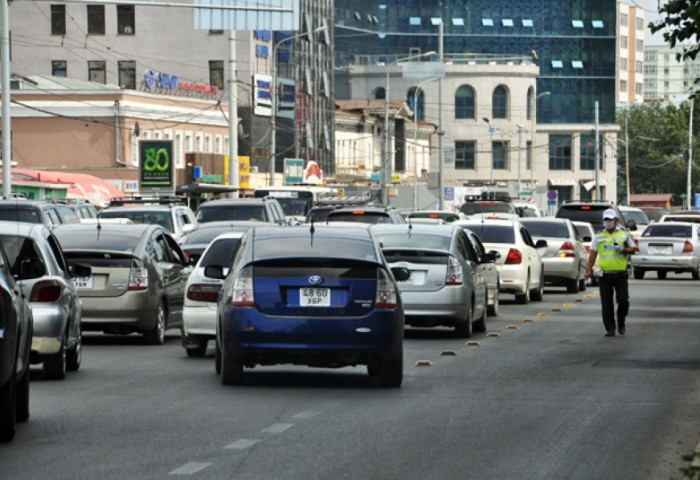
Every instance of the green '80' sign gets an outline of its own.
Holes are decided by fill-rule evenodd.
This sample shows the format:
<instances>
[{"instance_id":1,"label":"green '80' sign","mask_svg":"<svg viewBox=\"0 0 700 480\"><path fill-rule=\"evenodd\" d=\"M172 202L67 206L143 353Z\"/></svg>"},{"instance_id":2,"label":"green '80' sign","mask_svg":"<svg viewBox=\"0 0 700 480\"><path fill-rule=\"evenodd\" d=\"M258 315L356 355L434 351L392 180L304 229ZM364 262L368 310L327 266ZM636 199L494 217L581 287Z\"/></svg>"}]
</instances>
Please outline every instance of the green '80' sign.
<instances>
[{"instance_id":1,"label":"green '80' sign","mask_svg":"<svg viewBox=\"0 0 700 480\"><path fill-rule=\"evenodd\" d=\"M139 145L140 173L140 190L169 190L173 191L175 187L175 170L174 159L172 154L173 150L172 140L140 140Z\"/></svg>"}]
</instances>

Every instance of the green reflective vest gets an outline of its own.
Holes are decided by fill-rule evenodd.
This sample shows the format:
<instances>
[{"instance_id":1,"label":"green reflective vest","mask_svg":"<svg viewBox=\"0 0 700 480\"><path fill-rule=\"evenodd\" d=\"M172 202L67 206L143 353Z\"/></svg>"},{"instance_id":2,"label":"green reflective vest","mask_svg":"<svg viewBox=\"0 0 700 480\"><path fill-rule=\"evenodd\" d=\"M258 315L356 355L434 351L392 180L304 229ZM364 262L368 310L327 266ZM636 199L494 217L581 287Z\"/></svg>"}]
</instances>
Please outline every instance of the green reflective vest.
<instances>
[{"instance_id":1,"label":"green reflective vest","mask_svg":"<svg viewBox=\"0 0 700 480\"><path fill-rule=\"evenodd\" d=\"M614 249L614 245L619 245L623 248L627 247L628 234L625 230L617 228L611 235L606 229L597 234L597 241L598 265L604 271L625 271L627 268L627 255Z\"/></svg>"}]
</instances>

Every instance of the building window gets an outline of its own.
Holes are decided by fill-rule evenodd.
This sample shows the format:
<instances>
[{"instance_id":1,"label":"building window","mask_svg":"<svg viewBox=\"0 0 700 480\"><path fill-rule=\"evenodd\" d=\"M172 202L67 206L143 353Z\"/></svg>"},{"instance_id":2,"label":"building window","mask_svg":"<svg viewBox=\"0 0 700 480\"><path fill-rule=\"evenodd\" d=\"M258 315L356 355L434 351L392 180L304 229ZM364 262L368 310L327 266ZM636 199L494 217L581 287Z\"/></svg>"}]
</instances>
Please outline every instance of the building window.
<instances>
[{"instance_id":1,"label":"building window","mask_svg":"<svg viewBox=\"0 0 700 480\"><path fill-rule=\"evenodd\" d=\"M88 61L88 69L89 73L88 80L93 82L105 84L106 82L106 61Z\"/></svg>"},{"instance_id":2,"label":"building window","mask_svg":"<svg viewBox=\"0 0 700 480\"><path fill-rule=\"evenodd\" d=\"M494 24L493 19L488 18L484 18L483 20L482 18L482 26L487 26L491 27L495 25Z\"/></svg>"},{"instance_id":3,"label":"building window","mask_svg":"<svg viewBox=\"0 0 700 480\"><path fill-rule=\"evenodd\" d=\"M641 31L645 30L644 21L644 19L639 17L637 17L636 20L636 29Z\"/></svg>"},{"instance_id":4,"label":"building window","mask_svg":"<svg viewBox=\"0 0 700 480\"><path fill-rule=\"evenodd\" d=\"M525 27L532 28L534 25L534 23L532 19L523 19L522 22L522 26Z\"/></svg>"},{"instance_id":5,"label":"building window","mask_svg":"<svg viewBox=\"0 0 700 480\"><path fill-rule=\"evenodd\" d=\"M531 120L532 118L535 99L534 89L530 88L528 91L527 97L526 114L526 118L527 120Z\"/></svg>"},{"instance_id":6,"label":"building window","mask_svg":"<svg viewBox=\"0 0 700 480\"><path fill-rule=\"evenodd\" d=\"M623 92L627 92L628 90L628 82L625 80L621 80L620 83L620 91Z\"/></svg>"},{"instance_id":7,"label":"building window","mask_svg":"<svg viewBox=\"0 0 700 480\"><path fill-rule=\"evenodd\" d=\"M583 67L583 62L581 61L572 61L572 68L577 69L582 69Z\"/></svg>"},{"instance_id":8,"label":"building window","mask_svg":"<svg viewBox=\"0 0 700 480\"><path fill-rule=\"evenodd\" d=\"M532 163L533 147L532 149L533 142L529 140L526 143L526 169L528 170L532 169Z\"/></svg>"},{"instance_id":9,"label":"building window","mask_svg":"<svg viewBox=\"0 0 700 480\"><path fill-rule=\"evenodd\" d=\"M512 19L502 19L502 25L505 27L514 27L514 23Z\"/></svg>"},{"instance_id":10,"label":"building window","mask_svg":"<svg viewBox=\"0 0 700 480\"><path fill-rule=\"evenodd\" d=\"M621 13L620 16L620 25L623 26L628 26L628 14L624 13Z\"/></svg>"},{"instance_id":11,"label":"building window","mask_svg":"<svg viewBox=\"0 0 700 480\"><path fill-rule=\"evenodd\" d=\"M595 160L596 156L595 147L595 135L581 135L580 140L580 170L595 170Z\"/></svg>"},{"instance_id":12,"label":"building window","mask_svg":"<svg viewBox=\"0 0 700 480\"><path fill-rule=\"evenodd\" d=\"M623 49L627 49L628 47L628 37L626 36L620 36L620 48Z\"/></svg>"},{"instance_id":13,"label":"building window","mask_svg":"<svg viewBox=\"0 0 700 480\"><path fill-rule=\"evenodd\" d=\"M572 20L572 27L577 28L583 28L584 26L584 24L582 20Z\"/></svg>"},{"instance_id":14,"label":"building window","mask_svg":"<svg viewBox=\"0 0 700 480\"><path fill-rule=\"evenodd\" d=\"M638 95L643 95L643 84L639 82L638 82L636 83L635 84L635 94Z\"/></svg>"},{"instance_id":15,"label":"building window","mask_svg":"<svg viewBox=\"0 0 700 480\"><path fill-rule=\"evenodd\" d=\"M267 45L263 45L257 44L256 47L256 56L259 57L264 58L268 58L269 56L269 49Z\"/></svg>"},{"instance_id":16,"label":"building window","mask_svg":"<svg viewBox=\"0 0 700 480\"><path fill-rule=\"evenodd\" d=\"M67 77L67 61L62 60L51 61L52 65L52 75L58 77Z\"/></svg>"},{"instance_id":17,"label":"building window","mask_svg":"<svg viewBox=\"0 0 700 480\"><path fill-rule=\"evenodd\" d=\"M409 24L415 26L420 26L421 24L421 18L419 17L410 17L409 20Z\"/></svg>"},{"instance_id":18,"label":"building window","mask_svg":"<svg viewBox=\"0 0 700 480\"><path fill-rule=\"evenodd\" d=\"M117 5L117 12L118 34L135 34L135 7L132 5Z\"/></svg>"},{"instance_id":19,"label":"building window","mask_svg":"<svg viewBox=\"0 0 700 480\"><path fill-rule=\"evenodd\" d=\"M638 52L642 52L644 48L644 41L642 40L637 40L636 43L636 49Z\"/></svg>"},{"instance_id":20,"label":"building window","mask_svg":"<svg viewBox=\"0 0 700 480\"><path fill-rule=\"evenodd\" d=\"M604 22L600 20L592 20L592 27L595 29L600 29L604 28Z\"/></svg>"},{"instance_id":21,"label":"building window","mask_svg":"<svg viewBox=\"0 0 700 480\"><path fill-rule=\"evenodd\" d=\"M455 119L475 119L475 96L474 91L470 86L462 85L457 90L455 94Z\"/></svg>"},{"instance_id":22,"label":"building window","mask_svg":"<svg viewBox=\"0 0 700 480\"><path fill-rule=\"evenodd\" d=\"M507 119L508 97L506 89L502 86L497 86L494 90L492 97L492 117L495 119Z\"/></svg>"},{"instance_id":23,"label":"building window","mask_svg":"<svg viewBox=\"0 0 700 480\"><path fill-rule=\"evenodd\" d=\"M377 99L385 99L386 95L386 92L384 87L380 87L376 89L374 93L374 98Z\"/></svg>"},{"instance_id":24,"label":"building window","mask_svg":"<svg viewBox=\"0 0 700 480\"><path fill-rule=\"evenodd\" d=\"M571 135L561 135L553 134L549 136L549 170L571 170Z\"/></svg>"},{"instance_id":25,"label":"building window","mask_svg":"<svg viewBox=\"0 0 700 480\"><path fill-rule=\"evenodd\" d=\"M624 71L626 71L628 67L628 62L626 58L620 58L620 69Z\"/></svg>"},{"instance_id":26,"label":"building window","mask_svg":"<svg viewBox=\"0 0 700 480\"><path fill-rule=\"evenodd\" d=\"M221 89L225 88L224 87L224 61L220 60L209 60L209 82L211 86L215 86Z\"/></svg>"},{"instance_id":27,"label":"building window","mask_svg":"<svg viewBox=\"0 0 700 480\"><path fill-rule=\"evenodd\" d=\"M122 88L131 89L136 89L136 61L119 61L118 64L119 84Z\"/></svg>"},{"instance_id":28,"label":"building window","mask_svg":"<svg viewBox=\"0 0 700 480\"><path fill-rule=\"evenodd\" d=\"M563 62L560 60L552 60L551 64L553 69L562 69L563 67Z\"/></svg>"},{"instance_id":29,"label":"building window","mask_svg":"<svg viewBox=\"0 0 700 480\"><path fill-rule=\"evenodd\" d=\"M105 10L104 5L87 5L87 28L88 34L95 35L105 35Z\"/></svg>"},{"instance_id":30,"label":"building window","mask_svg":"<svg viewBox=\"0 0 700 480\"><path fill-rule=\"evenodd\" d=\"M638 73L643 73L643 62L641 61L636 61L635 64L635 72Z\"/></svg>"},{"instance_id":31,"label":"building window","mask_svg":"<svg viewBox=\"0 0 700 480\"><path fill-rule=\"evenodd\" d=\"M422 88L418 91L417 100L416 98L416 93L417 87L412 87L408 90L407 97L407 103L414 113L411 119L416 119L420 121L424 120L424 93ZM418 104L416 106L416 99Z\"/></svg>"},{"instance_id":32,"label":"building window","mask_svg":"<svg viewBox=\"0 0 700 480\"><path fill-rule=\"evenodd\" d=\"M492 166L493 170L507 170L508 166L507 155L509 142L503 141L498 141L496 142L492 142Z\"/></svg>"},{"instance_id":33,"label":"building window","mask_svg":"<svg viewBox=\"0 0 700 480\"><path fill-rule=\"evenodd\" d=\"M455 169L460 170L475 170L475 150L476 141L457 141L455 144Z\"/></svg>"},{"instance_id":34,"label":"building window","mask_svg":"<svg viewBox=\"0 0 700 480\"><path fill-rule=\"evenodd\" d=\"M65 5L51 5L51 35L66 35L66 26Z\"/></svg>"}]
</instances>

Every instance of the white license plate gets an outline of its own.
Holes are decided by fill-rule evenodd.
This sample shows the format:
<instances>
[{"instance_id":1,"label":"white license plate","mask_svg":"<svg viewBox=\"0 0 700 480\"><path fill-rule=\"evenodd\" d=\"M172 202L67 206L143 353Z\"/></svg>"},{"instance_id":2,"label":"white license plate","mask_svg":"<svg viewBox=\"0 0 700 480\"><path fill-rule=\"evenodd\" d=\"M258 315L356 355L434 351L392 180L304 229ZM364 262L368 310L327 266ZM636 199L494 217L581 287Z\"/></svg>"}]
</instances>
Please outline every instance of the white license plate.
<instances>
[{"instance_id":1,"label":"white license plate","mask_svg":"<svg viewBox=\"0 0 700 480\"><path fill-rule=\"evenodd\" d=\"M93 288L93 279L92 275L87 277L74 277L73 280L76 288L83 289L88 289Z\"/></svg>"},{"instance_id":2,"label":"white license plate","mask_svg":"<svg viewBox=\"0 0 700 480\"><path fill-rule=\"evenodd\" d=\"M317 307L325 307L330 306L330 288L318 288L306 287L300 289L300 306Z\"/></svg>"}]
</instances>

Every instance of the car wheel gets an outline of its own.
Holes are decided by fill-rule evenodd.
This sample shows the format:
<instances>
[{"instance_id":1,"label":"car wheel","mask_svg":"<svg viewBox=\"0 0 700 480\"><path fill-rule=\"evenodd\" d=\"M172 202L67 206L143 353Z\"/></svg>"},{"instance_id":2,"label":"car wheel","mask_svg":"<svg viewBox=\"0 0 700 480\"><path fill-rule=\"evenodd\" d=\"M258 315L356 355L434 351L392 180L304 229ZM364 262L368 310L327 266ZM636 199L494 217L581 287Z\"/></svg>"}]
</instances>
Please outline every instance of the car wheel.
<instances>
[{"instance_id":1,"label":"car wheel","mask_svg":"<svg viewBox=\"0 0 700 480\"><path fill-rule=\"evenodd\" d=\"M240 385L243 381L243 363L242 358L232 358L224 349L221 353L221 381L222 385Z\"/></svg>"},{"instance_id":2,"label":"car wheel","mask_svg":"<svg viewBox=\"0 0 700 480\"><path fill-rule=\"evenodd\" d=\"M542 270L541 271L539 285L536 289L530 291L530 299L536 301L542 301L543 299L544 285L544 274Z\"/></svg>"},{"instance_id":3,"label":"car wheel","mask_svg":"<svg viewBox=\"0 0 700 480\"><path fill-rule=\"evenodd\" d=\"M576 274L578 276L574 279L566 279L566 285L567 293L576 293L580 290L579 289L580 272Z\"/></svg>"},{"instance_id":4,"label":"car wheel","mask_svg":"<svg viewBox=\"0 0 700 480\"><path fill-rule=\"evenodd\" d=\"M217 375L221 375L221 367L222 357L220 348L218 342L218 340L216 340L215 349L215 371Z\"/></svg>"},{"instance_id":5,"label":"car wheel","mask_svg":"<svg viewBox=\"0 0 700 480\"><path fill-rule=\"evenodd\" d=\"M657 271L657 278L662 280L667 278L667 272L662 270L658 270L660 271Z\"/></svg>"},{"instance_id":6,"label":"car wheel","mask_svg":"<svg viewBox=\"0 0 700 480\"><path fill-rule=\"evenodd\" d=\"M54 354L46 356L43 361L43 370L45 378L55 380L61 380L65 378L66 374L67 361L66 346L65 348L66 339L65 334L61 339L61 343L59 351Z\"/></svg>"},{"instance_id":7,"label":"car wheel","mask_svg":"<svg viewBox=\"0 0 700 480\"><path fill-rule=\"evenodd\" d=\"M488 315L494 317L498 316L499 309L500 293L500 284L497 284L494 295L493 305L488 306Z\"/></svg>"},{"instance_id":8,"label":"car wheel","mask_svg":"<svg viewBox=\"0 0 700 480\"><path fill-rule=\"evenodd\" d=\"M634 267L633 272L633 274L634 278L639 280L644 278L645 271L637 267Z\"/></svg>"},{"instance_id":9,"label":"car wheel","mask_svg":"<svg viewBox=\"0 0 700 480\"><path fill-rule=\"evenodd\" d=\"M385 387L396 388L401 386L403 378L403 347L401 349L398 356L392 359L386 358L382 358L379 363L378 382L381 387Z\"/></svg>"},{"instance_id":10,"label":"car wheel","mask_svg":"<svg viewBox=\"0 0 700 480\"><path fill-rule=\"evenodd\" d=\"M520 294L516 294L515 297L516 303L521 304L528 304L530 300L530 283L529 274L528 272L528 277L524 293Z\"/></svg>"},{"instance_id":11,"label":"car wheel","mask_svg":"<svg viewBox=\"0 0 700 480\"><path fill-rule=\"evenodd\" d=\"M692 272L692 279L695 280L700 280L700 271L697 270Z\"/></svg>"},{"instance_id":12,"label":"car wheel","mask_svg":"<svg viewBox=\"0 0 700 480\"><path fill-rule=\"evenodd\" d=\"M21 380L17 383L16 402L16 422L26 422L30 416L30 369L28 365Z\"/></svg>"},{"instance_id":13,"label":"car wheel","mask_svg":"<svg viewBox=\"0 0 700 480\"><path fill-rule=\"evenodd\" d=\"M196 340L192 340L191 346L186 348L186 352L189 357L204 357L206 353L208 340L204 338L197 338Z\"/></svg>"},{"instance_id":14,"label":"car wheel","mask_svg":"<svg viewBox=\"0 0 700 480\"><path fill-rule=\"evenodd\" d=\"M455 326L455 333L457 337L462 338L470 338L472 335L473 309L473 305L468 309L466 320L456 325Z\"/></svg>"},{"instance_id":15,"label":"car wheel","mask_svg":"<svg viewBox=\"0 0 700 480\"><path fill-rule=\"evenodd\" d=\"M484 307L480 319L474 323L473 327L473 331L482 333L486 331L487 327L486 322L487 318L487 312L488 294L485 295L484 302Z\"/></svg>"},{"instance_id":16,"label":"car wheel","mask_svg":"<svg viewBox=\"0 0 700 480\"><path fill-rule=\"evenodd\" d=\"M16 387L16 367L12 366L12 371L6 384L0 388L0 442L8 442L15 436L16 416L17 412L16 403L17 398Z\"/></svg>"},{"instance_id":17,"label":"car wheel","mask_svg":"<svg viewBox=\"0 0 700 480\"><path fill-rule=\"evenodd\" d=\"M148 344L156 345L160 345L164 344L165 338L166 316L166 311L164 303L160 301L156 314L156 320L153 329L143 334Z\"/></svg>"},{"instance_id":18,"label":"car wheel","mask_svg":"<svg viewBox=\"0 0 700 480\"><path fill-rule=\"evenodd\" d=\"M75 345L67 352L66 362L66 367L68 371L76 371L80 368L82 355L82 334L79 330Z\"/></svg>"},{"instance_id":19,"label":"car wheel","mask_svg":"<svg viewBox=\"0 0 700 480\"><path fill-rule=\"evenodd\" d=\"M580 278L579 279L578 287L578 291L582 291L580 292L586 291L587 287L587 285L585 273L584 272L584 276Z\"/></svg>"}]
</instances>

